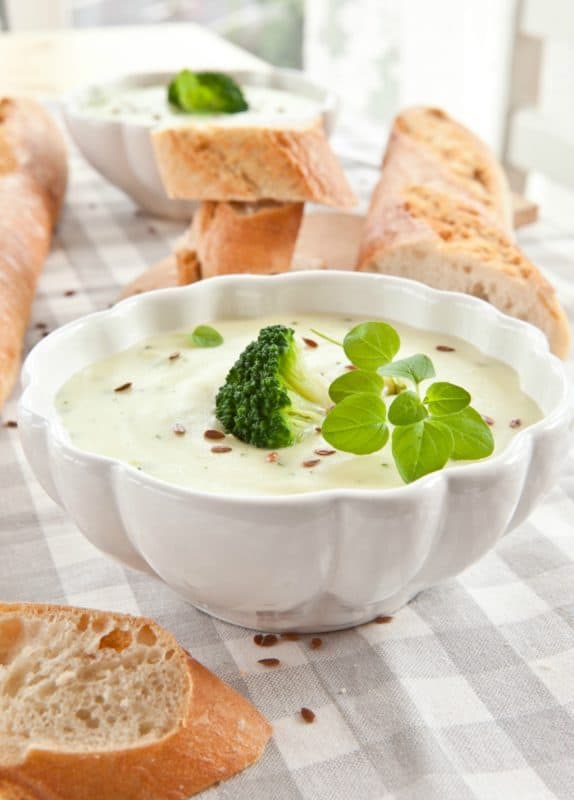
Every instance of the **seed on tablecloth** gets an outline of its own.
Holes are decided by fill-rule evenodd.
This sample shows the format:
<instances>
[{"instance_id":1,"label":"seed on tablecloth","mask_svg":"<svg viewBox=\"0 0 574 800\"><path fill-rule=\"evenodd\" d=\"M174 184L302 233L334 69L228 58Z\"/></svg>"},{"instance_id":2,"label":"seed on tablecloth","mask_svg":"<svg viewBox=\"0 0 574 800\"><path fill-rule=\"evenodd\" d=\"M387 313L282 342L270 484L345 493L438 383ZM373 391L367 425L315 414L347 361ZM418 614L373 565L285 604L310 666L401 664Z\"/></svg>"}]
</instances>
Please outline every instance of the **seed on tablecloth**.
<instances>
[{"instance_id":1,"label":"seed on tablecloth","mask_svg":"<svg viewBox=\"0 0 574 800\"><path fill-rule=\"evenodd\" d=\"M114 389L115 394L116 393L120 393L129 390L132 386L132 382L127 382L125 383L120 385Z\"/></svg>"},{"instance_id":2,"label":"seed on tablecloth","mask_svg":"<svg viewBox=\"0 0 574 800\"><path fill-rule=\"evenodd\" d=\"M310 709L303 706L300 711L301 716L305 722L309 724L314 722L316 718L316 714Z\"/></svg>"},{"instance_id":3,"label":"seed on tablecloth","mask_svg":"<svg viewBox=\"0 0 574 800\"><path fill-rule=\"evenodd\" d=\"M391 622L393 618L392 616L382 615L378 615L380 616L375 617L373 621L374 623L379 624L387 624Z\"/></svg>"},{"instance_id":4,"label":"seed on tablecloth","mask_svg":"<svg viewBox=\"0 0 574 800\"><path fill-rule=\"evenodd\" d=\"M311 649L316 650L321 648L323 643L322 639L319 637L315 637L311 639L310 644Z\"/></svg>"},{"instance_id":5,"label":"seed on tablecloth","mask_svg":"<svg viewBox=\"0 0 574 800\"><path fill-rule=\"evenodd\" d=\"M280 660L277 658L264 658L258 660L258 663L266 667L276 667L280 665Z\"/></svg>"},{"instance_id":6,"label":"seed on tablecloth","mask_svg":"<svg viewBox=\"0 0 574 800\"><path fill-rule=\"evenodd\" d=\"M256 634L254 637L254 641L258 646L265 647L269 647L275 645L278 641L278 637L274 634Z\"/></svg>"}]
</instances>

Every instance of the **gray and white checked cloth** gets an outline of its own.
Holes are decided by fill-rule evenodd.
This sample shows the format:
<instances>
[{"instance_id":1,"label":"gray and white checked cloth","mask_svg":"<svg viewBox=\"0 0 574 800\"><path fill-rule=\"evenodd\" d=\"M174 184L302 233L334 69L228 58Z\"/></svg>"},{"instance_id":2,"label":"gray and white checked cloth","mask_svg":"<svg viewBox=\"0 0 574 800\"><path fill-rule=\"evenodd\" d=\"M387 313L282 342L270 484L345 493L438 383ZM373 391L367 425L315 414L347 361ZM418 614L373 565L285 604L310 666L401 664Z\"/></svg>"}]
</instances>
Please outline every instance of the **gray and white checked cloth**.
<instances>
[{"instance_id":1,"label":"gray and white checked cloth","mask_svg":"<svg viewBox=\"0 0 574 800\"><path fill-rule=\"evenodd\" d=\"M205 800L570 800L574 797L574 464L572 454L563 478L529 520L462 576L422 593L387 624L371 624L352 630L322 636L322 648L311 649L309 637L279 644L271 651L282 663L272 671L256 663L261 654L248 631L214 620L189 606L158 580L122 568L97 552L38 485L24 459L16 429L0 429L0 595L1 599L67 603L149 615L171 630L194 656L249 698L274 724L274 736L262 760L253 768L204 794ZM40 286L27 339L29 348L42 336L42 322L51 330L81 315L101 309L117 299L120 287L165 255L183 226L142 216L127 199L74 157L67 205ZM550 274L574 324L574 236L545 221L521 231L518 239L530 257ZM347 164L353 184L365 196L375 177L373 169ZM315 724L305 724L298 712L305 705L316 712ZM3 412L4 421L14 418L14 399Z\"/></svg>"}]
</instances>

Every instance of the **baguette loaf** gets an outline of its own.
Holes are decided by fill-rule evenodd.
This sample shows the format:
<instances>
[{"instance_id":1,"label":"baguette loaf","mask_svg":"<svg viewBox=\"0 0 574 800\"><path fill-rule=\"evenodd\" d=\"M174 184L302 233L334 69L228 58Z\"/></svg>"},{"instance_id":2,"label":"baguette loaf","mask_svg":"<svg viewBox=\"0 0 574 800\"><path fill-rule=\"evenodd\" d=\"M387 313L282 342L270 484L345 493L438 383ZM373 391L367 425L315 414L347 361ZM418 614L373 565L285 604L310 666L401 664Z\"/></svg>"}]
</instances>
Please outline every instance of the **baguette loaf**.
<instances>
[{"instance_id":1,"label":"baguette loaf","mask_svg":"<svg viewBox=\"0 0 574 800\"><path fill-rule=\"evenodd\" d=\"M569 335L567 319L550 284L513 243L510 233L510 194L497 161L476 138L442 112L435 109L414 109L399 115L394 124L380 179L372 197L358 257L357 269L381 272L414 279L438 288L464 292L484 299L506 313L532 323L545 332L553 352L562 357L568 353Z\"/></svg>"},{"instance_id":2,"label":"baguette loaf","mask_svg":"<svg viewBox=\"0 0 574 800\"><path fill-rule=\"evenodd\" d=\"M190 657L169 634L149 619L64 607L3 603L0 607L0 793L13 800L182 800L214 783L226 779L258 759L270 735L270 726L251 704Z\"/></svg>"},{"instance_id":3,"label":"baguette loaf","mask_svg":"<svg viewBox=\"0 0 574 800\"><path fill-rule=\"evenodd\" d=\"M47 112L33 100L2 98L0 102L0 242L0 408L10 392L18 373L23 339L39 275L50 248L52 229L57 219L65 191L67 176L66 153L62 134Z\"/></svg>"},{"instance_id":4,"label":"baguette loaf","mask_svg":"<svg viewBox=\"0 0 574 800\"><path fill-rule=\"evenodd\" d=\"M323 129L321 120L281 128L225 125L189 125L154 130L152 136L156 159L166 191L170 197L200 200L257 202L270 199L288 203L309 201L344 208L352 207L356 200L337 158L331 150Z\"/></svg>"}]
</instances>

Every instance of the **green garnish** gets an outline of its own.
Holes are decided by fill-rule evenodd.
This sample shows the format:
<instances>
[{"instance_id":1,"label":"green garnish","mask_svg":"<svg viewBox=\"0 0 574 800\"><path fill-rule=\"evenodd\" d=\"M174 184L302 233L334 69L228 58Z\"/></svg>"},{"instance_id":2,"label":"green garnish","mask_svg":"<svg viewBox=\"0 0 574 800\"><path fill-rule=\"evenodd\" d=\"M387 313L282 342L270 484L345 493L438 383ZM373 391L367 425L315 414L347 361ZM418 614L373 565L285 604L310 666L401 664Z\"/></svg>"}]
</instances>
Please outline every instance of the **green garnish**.
<instances>
[{"instance_id":1,"label":"green garnish","mask_svg":"<svg viewBox=\"0 0 574 800\"><path fill-rule=\"evenodd\" d=\"M294 337L294 330L281 325L272 325L262 329L257 339L248 345L229 372L216 397L216 416L226 431L241 440L257 447L273 450L292 445L322 423L328 403L327 389L305 365L303 357Z\"/></svg>"},{"instance_id":2,"label":"green garnish","mask_svg":"<svg viewBox=\"0 0 574 800\"><path fill-rule=\"evenodd\" d=\"M326 441L342 451L364 454L369 454L381 449L387 443L389 436L389 430L386 424L386 407L381 398L371 394L358 394L349 396L339 402L327 415L322 425L322 434Z\"/></svg>"},{"instance_id":3,"label":"green garnish","mask_svg":"<svg viewBox=\"0 0 574 800\"><path fill-rule=\"evenodd\" d=\"M470 460L483 458L489 456L495 447L492 432L479 413L471 407L467 408L442 420L447 423L454 437L454 446L451 458L458 460Z\"/></svg>"},{"instance_id":4,"label":"green garnish","mask_svg":"<svg viewBox=\"0 0 574 800\"><path fill-rule=\"evenodd\" d=\"M214 72L193 72L188 69L184 69L173 78L168 87L168 99L171 104L186 113L236 113L248 110L248 105L240 87L231 77L222 73Z\"/></svg>"},{"instance_id":5,"label":"green garnish","mask_svg":"<svg viewBox=\"0 0 574 800\"><path fill-rule=\"evenodd\" d=\"M435 376L435 372L433 364L429 357L423 354L417 354L410 357L392 362L381 367L378 371L381 375L400 378L413 381L417 385L425 379L429 379Z\"/></svg>"},{"instance_id":6,"label":"green garnish","mask_svg":"<svg viewBox=\"0 0 574 800\"><path fill-rule=\"evenodd\" d=\"M293 329L278 324L262 328L256 341L248 345L230 371L216 398L216 416L227 432L252 445L273 450L292 445L320 426L324 438L334 449L359 455L374 453L384 448L390 437L392 454L399 474L406 483L443 468L449 460L476 460L492 455L494 440L490 429L482 417L470 406L471 396L464 388L444 381L434 381L422 394L420 384L435 377L434 365L428 356L420 353L406 358L393 360L400 348L400 338L394 327L382 322L364 322L351 329L341 343L318 331L313 332L342 348L356 369L338 376L330 385L328 393L335 406L326 412L328 404L325 388L305 366L303 357L295 341ZM222 341L218 333L207 326L199 326L192 335L208 330Z\"/></svg>"},{"instance_id":7,"label":"green garnish","mask_svg":"<svg viewBox=\"0 0 574 800\"><path fill-rule=\"evenodd\" d=\"M210 348L220 346L224 340L221 334L214 328L208 325L200 325L195 328L193 332L187 336L188 342L195 347Z\"/></svg>"},{"instance_id":8,"label":"green garnish","mask_svg":"<svg viewBox=\"0 0 574 800\"><path fill-rule=\"evenodd\" d=\"M392 438L392 453L398 470L403 480L407 483L411 482L431 472L442 469L450 458L453 447L453 437L448 427L443 423L436 421L430 417L416 423L404 426L394 427Z\"/></svg>"},{"instance_id":9,"label":"green garnish","mask_svg":"<svg viewBox=\"0 0 574 800\"><path fill-rule=\"evenodd\" d=\"M490 456L494 449L494 440L489 427L483 419L470 405L471 397L465 389L450 383L438 381L429 385L422 400L419 393L419 384L436 376L434 366L428 355L420 354L393 361L400 347L400 338L392 326L379 322L366 322L356 326L346 336L343 345L346 355L359 369L337 377L329 389L330 398L337 404L327 415L322 425L322 434L326 441L336 449L360 455L375 452L385 445L389 437L388 421L394 428L392 434L392 454L402 479L409 483L431 472L442 469L450 459L476 460ZM384 380L399 378L413 384L413 391L401 385L388 410L381 397Z\"/></svg>"},{"instance_id":10,"label":"green garnish","mask_svg":"<svg viewBox=\"0 0 574 800\"><path fill-rule=\"evenodd\" d=\"M353 364L361 369L374 371L391 361L400 348L400 339L398 333L388 324L381 322L370 322L357 325L347 333L344 340L343 347L346 355Z\"/></svg>"},{"instance_id":11,"label":"green garnish","mask_svg":"<svg viewBox=\"0 0 574 800\"><path fill-rule=\"evenodd\" d=\"M384 388L384 379L374 372L370 372L365 370L354 370L349 372L346 372L334 380L329 387L329 395L333 402L338 403L346 397L350 395L364 393L372 393L379 396Z\"/></svg>"},{"instance_id":12,"label":"green garnish","mask_svg":"<svg viewBox=\"0 0 574 800\"><path fill-rule=\"evenodd\" d=\"M428 416L428 412L416 392L410 391L404 391L396 396L391 405L388 412L388 418L391 423L396 426L400 426L409 425L420 421Z\"/></svg>"},{"instance_id":13,"label":"green garnish","mask_svg":"<svg viewBox=\"0 0 574 800\"><path fill-rule=\"evenodd\" d=\"M445 382L435 382L427 390L424 401L426 403L430 413L436 417L440 417L454 414L466 408L470 404L471 398L470 394L463 388L453 384Z\"/></svg>"}]
</instances>

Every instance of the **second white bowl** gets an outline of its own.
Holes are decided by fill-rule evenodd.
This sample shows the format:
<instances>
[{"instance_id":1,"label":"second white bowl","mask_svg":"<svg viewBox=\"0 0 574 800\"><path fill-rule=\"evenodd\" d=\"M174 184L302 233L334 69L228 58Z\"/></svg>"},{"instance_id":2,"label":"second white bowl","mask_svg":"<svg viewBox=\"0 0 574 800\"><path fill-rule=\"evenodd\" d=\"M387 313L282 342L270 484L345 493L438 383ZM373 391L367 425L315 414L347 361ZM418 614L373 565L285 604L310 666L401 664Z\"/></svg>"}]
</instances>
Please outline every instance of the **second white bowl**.
<instances>
[{"instance_id":1,"label":"second white bowl","mask_svg":"<svg viewBox=\"0 0 574 800\"><path fill-rule=\"evenodd\" d=\"M102 119L86 110L86 102L94 93L109 92L121 89L140 88L161 84L168 85L174 73L143 73L125 76L114 81L90 85L68 96L62 104L63 114L75 144L89 163L109 181L129 195L136 204L152 215L189 221L198 203L173 199L167 198L155 160L150 134L153 124L124 119ZM334 125L337 103L335 95L300 72L287 69L271 69L262 71L248 70L225 71L242 85L267 87L292 92L317 102L327 134L331 132Z\"/></svg>"}]
</instances>

